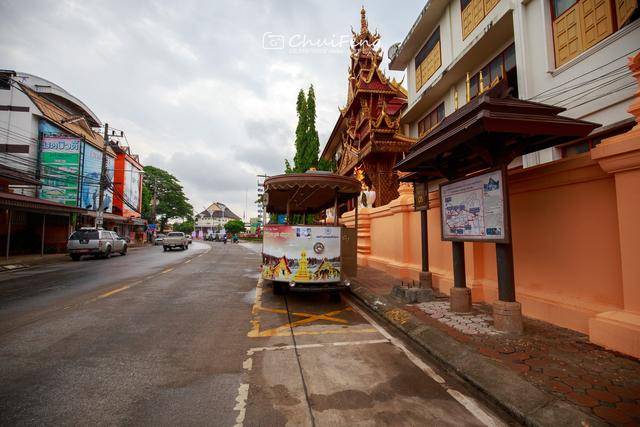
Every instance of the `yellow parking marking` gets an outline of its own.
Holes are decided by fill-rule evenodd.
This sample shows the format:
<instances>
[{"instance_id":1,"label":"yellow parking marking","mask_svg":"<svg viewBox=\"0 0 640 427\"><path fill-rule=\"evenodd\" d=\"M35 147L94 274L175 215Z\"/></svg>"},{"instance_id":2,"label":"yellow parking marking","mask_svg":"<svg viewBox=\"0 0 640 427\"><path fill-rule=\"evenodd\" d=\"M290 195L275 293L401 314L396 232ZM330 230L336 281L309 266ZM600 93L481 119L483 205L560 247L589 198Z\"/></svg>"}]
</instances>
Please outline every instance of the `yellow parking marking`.
<instances>
[{"instance_id":1,"label":"yellow parking marking","mask_svg":"<svg viewBox=\"0 0 640 427\"><path fill-rule=\"evenodd\" d=\"M105 293L98 296L98 299L105 298L120 292L130 288L130 285L126 285L121 287Z\"/></svg>"},{"instance_id":2,"label":"yellow parking marking","mask_svg":"<svg viewBox=\"0 0 640 427\"><path fill-rule=\"evenodd\" d=\"M168 273L174 270L174 268L170 268L166 269L159 274L162 274Z\"/></svg>"},{"instance_id":3,"label":"yellow parking marking","mask_svg":"<svg viewBox=\"0 0 640 427\"><path fill-rule=\"evenodd\" d=\"M248 337L255 338L281 336L286 336L291 333L290 329L305 325L319 321L325 321L345 325L349 324L348 320L336 317L344 312L354 310L349 306L325 313L290 312L291 315L302 319L286 323L277 327L264 330L261 330L261 325L259 315L260 311L278 314L288 314L286 309L262 307L263 285L262 279L260 279L257 285L255 298L252 310L251 328L247 335ZM328 329L316 331L304 330L293 332L297 335L314 335L335 334L358 333L374 333L378 331L374 328L350 329L340 328L342 329Z\"/></svg>"}]
</instances>

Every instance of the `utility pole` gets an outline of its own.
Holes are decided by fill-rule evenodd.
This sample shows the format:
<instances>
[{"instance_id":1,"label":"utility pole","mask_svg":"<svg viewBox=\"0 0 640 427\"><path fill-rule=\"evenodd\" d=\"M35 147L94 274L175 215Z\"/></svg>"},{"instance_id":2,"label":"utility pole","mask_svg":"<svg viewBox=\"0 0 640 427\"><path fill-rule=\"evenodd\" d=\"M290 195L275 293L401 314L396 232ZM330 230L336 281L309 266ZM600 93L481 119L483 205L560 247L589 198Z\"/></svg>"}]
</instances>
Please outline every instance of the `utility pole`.
<instances>
[{"instance_id":1,"label":"utility pole","mask_svg":"<svg viewBox=\"0 0 640 427\"><path fill-rule=\"evenodd\" d=\"M102 163L100 183L99 194L99 207L98 211L96 215L95 227L102 227L103 223L103 215L105 207L104 204L104 194L107 178L106 180L107 152L107 148L109 143L108 136L108 123L105 123L104 130L104 137L102 155Z\"/></svg>"}]
</instances>

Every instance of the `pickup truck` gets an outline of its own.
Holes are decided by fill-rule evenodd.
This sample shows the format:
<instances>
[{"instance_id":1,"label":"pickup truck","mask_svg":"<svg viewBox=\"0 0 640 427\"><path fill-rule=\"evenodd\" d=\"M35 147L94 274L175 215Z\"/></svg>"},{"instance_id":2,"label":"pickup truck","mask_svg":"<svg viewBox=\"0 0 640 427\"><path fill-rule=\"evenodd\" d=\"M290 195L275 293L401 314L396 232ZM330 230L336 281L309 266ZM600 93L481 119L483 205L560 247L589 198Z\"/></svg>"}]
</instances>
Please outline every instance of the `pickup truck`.
<instances>
[{"instance_id":1,"label":"pickup truck","mask_svg":"<svg viewBox=\"0 0 640 427\"><path fill-rule=\"evenodd\" d=\"M170 232L164 238L162 242L164 251L170 250L178 247L183 250L188 249L189 242L187 236L182 232Z\"/></svg>"}]
</instances>

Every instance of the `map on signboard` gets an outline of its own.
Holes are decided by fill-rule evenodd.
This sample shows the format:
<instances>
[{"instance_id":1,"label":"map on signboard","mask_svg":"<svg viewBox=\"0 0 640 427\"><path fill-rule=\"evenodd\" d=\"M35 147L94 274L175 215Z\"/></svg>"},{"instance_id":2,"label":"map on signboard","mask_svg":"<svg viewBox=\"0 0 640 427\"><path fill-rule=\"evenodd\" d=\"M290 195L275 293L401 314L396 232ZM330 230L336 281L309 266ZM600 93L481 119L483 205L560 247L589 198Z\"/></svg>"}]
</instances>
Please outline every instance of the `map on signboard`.
<instances>
[{"instance_id":1,"label":"map on signboard","mask_svg":"<svg viewBox=\"0 0 640 427\"><path fill-rule=\"evenodd\" d=\"M442 226L442 239L447 240L451 239L462 240L500 240L505 239L506 235L504 220L505 216L504 211L503 189L502 174L500 170L487 173L441 186Z\"/></svg>"}]
</instances>

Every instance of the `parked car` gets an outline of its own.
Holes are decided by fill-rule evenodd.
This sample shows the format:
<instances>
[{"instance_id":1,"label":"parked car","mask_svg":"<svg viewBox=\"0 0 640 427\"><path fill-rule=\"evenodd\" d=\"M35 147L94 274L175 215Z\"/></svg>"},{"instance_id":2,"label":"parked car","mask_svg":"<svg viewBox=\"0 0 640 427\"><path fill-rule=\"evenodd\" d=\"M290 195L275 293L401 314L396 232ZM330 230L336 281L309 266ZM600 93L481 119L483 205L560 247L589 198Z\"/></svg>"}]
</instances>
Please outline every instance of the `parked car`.
<instances>
[{"instance_id":1,"label":"parked car","mask_svg":"<svg viewBox=\"0 0 640 427\"><path fill-rule=\"evenodd\" d=\"M182 232L171 232L164 238L162 243L164 251L179 247L183 250L188 249L189 242L187 236Z\"/></svg>"},{"instance_id":2,"label":"parked car","mask_svg":"<svg viewBox=\"0 0 640 427\"><path fill-rule=\"evenodd\" d=\"M119 253L126 256L128 245L124 238L120 237L115 232L104 230L100 228L81 228L73 233L68 239L67 248L69 254L73 261L78 261L84 255L91 255L100 258L108 258L114 253Z\"/></svg>"},{"instance_id":3,"label":"parked car","mask_svg":"<svg viewBox=\"0 0 640 427\"><path fill-rule=\"evenodd\" d=\"M154 245L158 245L162 244L163 241L166 236L164 235L166 234L158 233L154 241Z\"/></svg>"}]
</instances>

